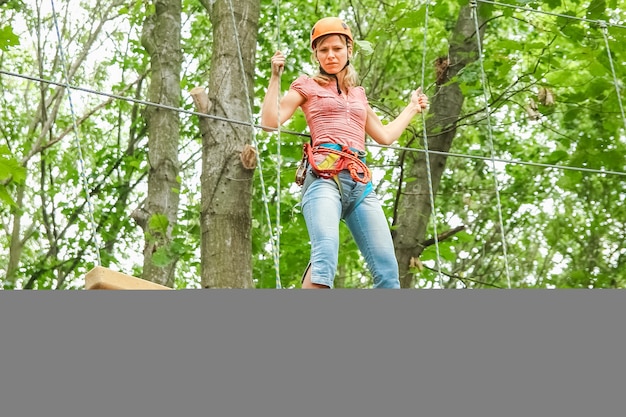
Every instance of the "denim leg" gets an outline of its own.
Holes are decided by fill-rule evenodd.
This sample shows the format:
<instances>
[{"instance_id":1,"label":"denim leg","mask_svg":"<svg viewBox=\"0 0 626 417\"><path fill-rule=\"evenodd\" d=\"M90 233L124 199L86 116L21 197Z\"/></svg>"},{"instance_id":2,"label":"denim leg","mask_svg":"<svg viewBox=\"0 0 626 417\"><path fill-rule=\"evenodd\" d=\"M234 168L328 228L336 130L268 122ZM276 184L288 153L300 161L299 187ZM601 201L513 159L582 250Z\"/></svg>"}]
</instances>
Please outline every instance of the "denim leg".
<instances>
[{"instance_id":1,"label":"denim leg","mask_svg":"<svg viewBox=\"0 0 626 417\"><path fill-rule=\"evenodd\" d=\"M315 179L308 187L302 199L302 210L306 223L311 244L311 282L327 286L332 288L338 263L339 237L339 225L341 213L341 202L338 187L333 179Z\"/></svg>"},{"instance_id":2,"label":"denim leg","mask_svg":"<svg viewBox=\"0 0 626 417\"><path fill-rule=\"evenodd\" d=\"M398 266L391 235L388 223L376 194L372 191L355 209L345 221L366 261L373 278L375 288L400 288Z\"/></svg>"}]
</instances>

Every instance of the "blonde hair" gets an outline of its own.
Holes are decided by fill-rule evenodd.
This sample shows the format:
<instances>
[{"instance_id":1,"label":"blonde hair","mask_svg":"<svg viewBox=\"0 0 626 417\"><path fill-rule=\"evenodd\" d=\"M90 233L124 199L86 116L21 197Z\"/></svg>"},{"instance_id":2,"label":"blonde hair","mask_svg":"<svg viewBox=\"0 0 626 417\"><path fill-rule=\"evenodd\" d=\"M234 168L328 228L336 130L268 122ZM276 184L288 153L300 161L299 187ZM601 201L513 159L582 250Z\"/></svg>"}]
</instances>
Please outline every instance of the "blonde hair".
<instances>
[{"instance_id":1,"label":"blonde hair","mask_svg":"<svg viewBox=\"0 0 626 417\"><path fill-rule=\"evenodd\" d=\"M359 85L359 77L357 72L351 62L345 69L345 73L342 84L342 87L348 89ZM318 70L318 73L312 77L319 85L325 86L331 82L331 80L334 81L334 77L323 74ZM337 35L335 34L329 34L323 36L316 40L315 44L315 48L312 53L312 59L314 63L318 63L316 56L317 44L322 43L326 38ZM343 36L346 41L346 45L350 51L353 45L351 40L347 37Z\"/></svg>"}]
</instances>

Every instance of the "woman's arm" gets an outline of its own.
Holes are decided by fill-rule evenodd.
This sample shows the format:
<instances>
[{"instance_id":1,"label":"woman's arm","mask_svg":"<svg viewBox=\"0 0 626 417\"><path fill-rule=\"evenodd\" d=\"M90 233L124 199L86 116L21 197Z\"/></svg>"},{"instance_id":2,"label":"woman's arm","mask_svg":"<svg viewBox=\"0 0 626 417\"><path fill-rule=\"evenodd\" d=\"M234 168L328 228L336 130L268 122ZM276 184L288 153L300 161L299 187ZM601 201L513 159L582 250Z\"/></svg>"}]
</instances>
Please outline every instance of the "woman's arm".
<instances>
[{"instance_id":1,"label":"woman's arm","mask_svg":"<svg viewBox=\"0 0 626 417\"><path fill-rule=\"evenodd\" d=\"M428 107L428 97L421 92L421 87L413 92L410 104L406 106L404 110L390 123L383 125L380 119L371 107L368 107L367 114L367 118L365 128L366 133L379 144L386 145L390 145L397 140L407 127L415 115L419 114Z\"/></svg>"},{"instance_id":2,"label":"woman's arm","mask_svg":"<svg viewBox=\"0 0 626 417\"><path fill-rule=\"evenodd\" d=\"M291 117L299 106L304 103L304 99L299 93L294 90L289 90L286 95L281 98L279 105L280 74L284 67L285 58L281 52L277 51L272 58L272 70L267 92L262 105L261 112L261 123L265 131L268 131L279 126L278 119L280 111L280 126Z\"/></svg>"}]
</instances>

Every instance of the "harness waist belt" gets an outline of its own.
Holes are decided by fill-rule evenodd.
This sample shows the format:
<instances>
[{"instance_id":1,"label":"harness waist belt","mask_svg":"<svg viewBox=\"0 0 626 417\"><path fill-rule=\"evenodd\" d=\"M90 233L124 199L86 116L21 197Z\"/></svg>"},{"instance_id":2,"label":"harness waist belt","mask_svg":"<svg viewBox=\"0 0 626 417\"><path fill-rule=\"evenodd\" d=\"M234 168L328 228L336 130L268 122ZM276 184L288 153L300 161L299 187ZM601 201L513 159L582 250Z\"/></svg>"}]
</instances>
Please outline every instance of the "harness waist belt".
<instances>
[{"instance_id":1,"label":"harness waist belt","mask_svg":"<svg viewBox=\"0 0 626 417\"><path fill-rule=\"evenodd\" d=\"M319 176L325 178L330 178L335 176L343 170L348 170L355 181L365 184L371 182L371 172L365 163L365 152L339 144L329 143L322 144L314 148L308 143L304 143L304 152L314 172ZM327 154L326 158L318 165L315 160L315 154Z\"/></svg>"}]
</instances>

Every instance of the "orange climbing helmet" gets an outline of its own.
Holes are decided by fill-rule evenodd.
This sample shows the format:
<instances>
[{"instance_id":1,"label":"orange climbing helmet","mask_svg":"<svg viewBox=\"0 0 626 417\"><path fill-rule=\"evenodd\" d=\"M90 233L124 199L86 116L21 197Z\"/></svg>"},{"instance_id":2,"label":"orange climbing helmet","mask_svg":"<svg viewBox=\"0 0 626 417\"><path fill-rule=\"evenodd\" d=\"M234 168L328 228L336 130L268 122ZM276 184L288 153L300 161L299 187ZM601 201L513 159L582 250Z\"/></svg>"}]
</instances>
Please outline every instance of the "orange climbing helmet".
<instances>
[{"instance_id":1,"label":"orange climbing helmet","mask_svg":"<svg viewBox=\"0 0 626 417\"><path fill-rule=\"evenodd\" d=\"M349 27L342 19L335 17L327 17L321 19L317 22L316 22L311 31L310 40L311 49L315 49L315 43L317 39L325 35L336 34L347 36L353 42L353 37Z\"/></svg>"}]
</instances>

